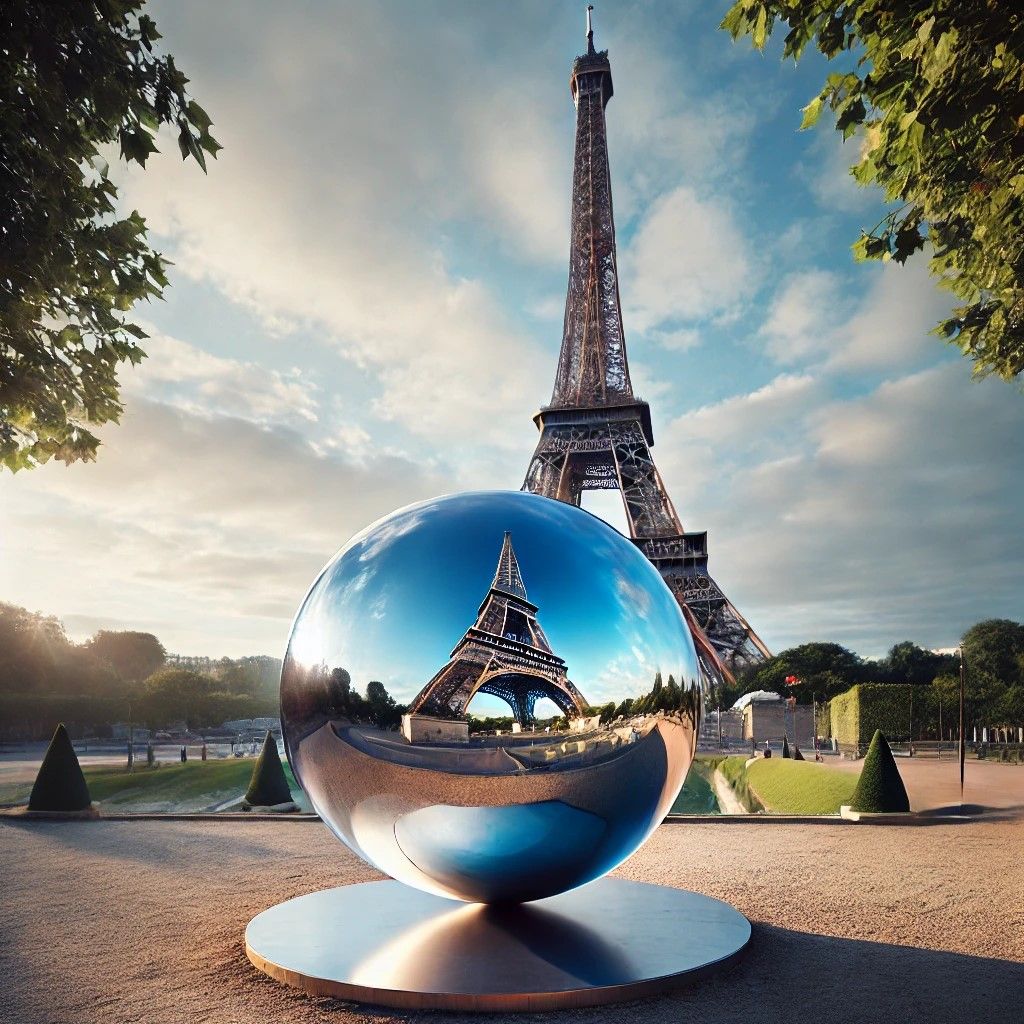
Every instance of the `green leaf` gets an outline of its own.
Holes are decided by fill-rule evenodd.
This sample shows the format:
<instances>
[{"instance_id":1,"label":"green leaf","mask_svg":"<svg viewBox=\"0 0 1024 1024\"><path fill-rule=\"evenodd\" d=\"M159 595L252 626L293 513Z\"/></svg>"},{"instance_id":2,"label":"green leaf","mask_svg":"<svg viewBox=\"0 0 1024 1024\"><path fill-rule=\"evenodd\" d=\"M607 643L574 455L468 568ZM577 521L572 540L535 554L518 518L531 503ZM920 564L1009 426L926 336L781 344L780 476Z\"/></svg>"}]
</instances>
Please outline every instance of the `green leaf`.
<instances>
[{"instance_id":1,"label":"green leaf","mask_svg":"<svg viewBox=\"0 0 1024 1024\"><path fill-rule=\"evenodd\" d=\"M758 9L753 25L751 33L753 45L759 50L763 50L768 38L770 30L768 19L768 11L766 7L762 5Z\"/></svg>"},{"instance_id":2,"label":"green leaf","mask_svg":"<svg viewBox=\"0 0 1024 1024\"><path fill-rule=\"evenodd\" d=\"M208 115L199 104L194 101L189 101L186 108L187 114L189 119L193 125L202 131L210 127L212 122Z\"/></svg>"},{"instance_id":3,"label":"green leaf","mask_svg":"<svg viewBox=\"0 0 1024 1024\"><path fill-rule=\"evenodd\" d=\"M805 130L815 125L819 120L822 110L824 101L824 97L820 95L803 108L802 107L803 117L800 126L800 130Z\"/></svg>"}]
</instances>

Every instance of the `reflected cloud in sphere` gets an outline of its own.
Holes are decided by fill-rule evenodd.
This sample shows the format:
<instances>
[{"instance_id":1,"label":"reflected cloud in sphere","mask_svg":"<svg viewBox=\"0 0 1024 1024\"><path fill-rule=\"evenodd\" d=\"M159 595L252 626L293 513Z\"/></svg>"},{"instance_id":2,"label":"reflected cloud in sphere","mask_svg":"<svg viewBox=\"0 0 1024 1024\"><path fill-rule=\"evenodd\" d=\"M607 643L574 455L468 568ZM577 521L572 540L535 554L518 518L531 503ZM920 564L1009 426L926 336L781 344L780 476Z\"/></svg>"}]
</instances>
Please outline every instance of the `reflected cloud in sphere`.
<instances>
[{"instance_id":1,"label":"reflected cloud in sphere","mask_svg":"<svg viewBox=\"0 0 1024 1024\"><path fill-rule=\"evenodd\" d=\"M661 820L680 790L694 752L702 698L694 646L677 604L658 573L631 542L596 517L567 504L520 492L477 492L444 497L405 508L369 526L332 559L312 587L295 619L282 675L282 716L289 759L312 804L335 833L362 858L401 881L440 895L473 902L519 902L547 897L597 878L629 856ZM505 703L522 730L510 735L469 735L466 716L482 693ZM375 697L386 691L410 708L399 729L387 727L360 693ZM601 724L587 709L649 694L658 679L662 689L634 715L628 705L620 716ZM541 700L552 702L569 722L568 731L530 731Z\"/></svg>"}]
</instances>

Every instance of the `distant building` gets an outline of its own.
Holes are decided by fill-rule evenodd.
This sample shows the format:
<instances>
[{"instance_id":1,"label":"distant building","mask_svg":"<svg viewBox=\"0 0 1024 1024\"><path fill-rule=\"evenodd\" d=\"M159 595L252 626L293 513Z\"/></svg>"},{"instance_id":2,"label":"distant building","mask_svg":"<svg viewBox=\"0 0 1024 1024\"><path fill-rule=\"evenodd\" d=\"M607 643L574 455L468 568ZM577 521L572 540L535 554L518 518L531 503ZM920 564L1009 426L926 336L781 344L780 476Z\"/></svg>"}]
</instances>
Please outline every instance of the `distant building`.
<instances>
[{"instance_id":1,"label":"distant building","mask_svg":"<svg viewBox=\"0 0 1024 1024\"><path fill-rule=\"evenodd\" d=\"M761 692L745 695L742 711L742 739L759 744L766 742L781 744L784 739L808 749L813 748L813 714L811 705L791 705L777 694Z\"/></svg>"},{"instance_id":2,"label":"distant building","mask_svg":"<svg viewBox=\"0 0 1024 1024\"><path fill-rule=\"evenodd\" d=\"M443 719L420 714L409 713L402 715L401 726L401 734L411 743L465 744L469 742L469 722L464 719Z\"/></svg>"}]
</instances>

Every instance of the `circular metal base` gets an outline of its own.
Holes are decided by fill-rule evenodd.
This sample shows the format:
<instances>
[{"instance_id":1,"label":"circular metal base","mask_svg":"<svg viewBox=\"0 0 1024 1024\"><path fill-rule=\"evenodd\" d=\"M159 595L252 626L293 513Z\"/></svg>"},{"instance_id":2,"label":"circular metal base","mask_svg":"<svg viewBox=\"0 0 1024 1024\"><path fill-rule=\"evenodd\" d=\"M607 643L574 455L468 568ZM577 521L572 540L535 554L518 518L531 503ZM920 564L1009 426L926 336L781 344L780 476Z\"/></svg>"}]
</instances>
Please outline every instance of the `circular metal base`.
<instances>
[{"instance_id":1,"label":"circular metal base","mask_svg":"<svg viewBox=\"0 0 1024 1024\"><path fill-rule=\"evenodd\" d=\"M316 994L393 1007L489 1011L534 1011L596 1005L654 994L695 979L735 961L751 938L748 919L726 903L684 890L606 877L577 889L539 901L513 906L458 903L412 889L392 880L340 887L304 895L266 910L250 921L245 934L247 955L256 967L278 980Z\"/></svg>"}]
</instances>

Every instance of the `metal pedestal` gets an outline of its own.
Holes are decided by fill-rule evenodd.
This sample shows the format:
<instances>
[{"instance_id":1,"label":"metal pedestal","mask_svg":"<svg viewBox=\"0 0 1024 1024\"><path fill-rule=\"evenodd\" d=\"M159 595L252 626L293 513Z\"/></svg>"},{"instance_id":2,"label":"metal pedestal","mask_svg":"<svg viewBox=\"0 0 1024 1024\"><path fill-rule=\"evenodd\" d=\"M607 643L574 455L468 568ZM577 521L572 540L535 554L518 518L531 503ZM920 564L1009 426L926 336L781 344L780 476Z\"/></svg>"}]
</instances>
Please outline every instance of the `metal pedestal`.
<instances>
[{"instance_id":1,"label":"metal pedestal","mask_svg":"<svg viewBox=\"0 0 1024 1024\"><path fill-rule=\"evenodd\" d=\"M575 890L528 904L504 906L460 903L418 891L390 880L317 891L275 906L253 918L246 930L246 951L253 964L277 980L312 993L389 1007L490 1011L535 1011L595 1005L651 995L690 982L737 960L750 939L750 922L730 905L689 891L606 877Z\"/></svg>"}]
</instances>

